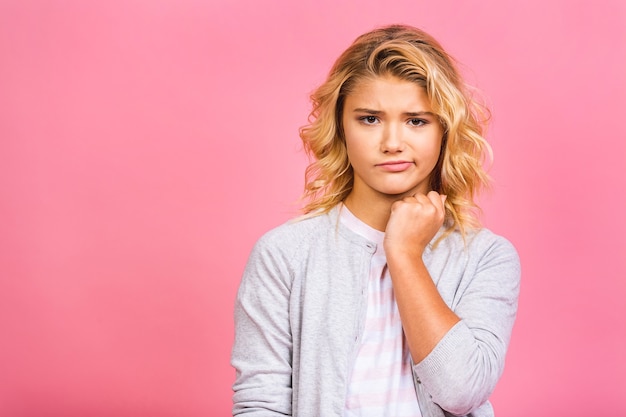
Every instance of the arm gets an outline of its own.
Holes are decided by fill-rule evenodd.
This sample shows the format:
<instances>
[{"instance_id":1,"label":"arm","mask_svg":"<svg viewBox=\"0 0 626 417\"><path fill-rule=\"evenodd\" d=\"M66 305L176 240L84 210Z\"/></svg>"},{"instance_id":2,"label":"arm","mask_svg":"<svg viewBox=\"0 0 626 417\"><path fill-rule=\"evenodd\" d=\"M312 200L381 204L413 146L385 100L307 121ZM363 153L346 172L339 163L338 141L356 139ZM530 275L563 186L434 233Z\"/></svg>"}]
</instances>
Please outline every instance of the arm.
<instances>
[{"instance_id":1,"label":"arm","mask_svg":"<svg viewBox=\"0 0 626 417\"><path fill-rule=\"evenodd\" d=\"M443 198L432 191L426 196L410 197L394 204L388 225L385 245L390 273L408 345L415 363L414 371L435 403L452 414L465 415L478 407L487 400L501 374L516 310L519 287L519 261L513 247L503 239L493 239L481 247L472 249L481 253L480 259L472 267L473 275L458 290L452 310L442 298L422 260L423 251L444 220Z\"/></svg>"},{"instance_id":2,"label":"arm","mask_svg":"<svg viewBox=\"0 0 626 417\"><path fill-rule=\"evenodd\" d=\"M415 363L421 362L434 348L443 337L460 319L448 306L440 295L422 259L423 252L442 225L445 217L444 203L446 199L435 192L431 192L427 195L419 194L396 202L392 205L390 218L387 224L384 243L388 266L394 289L396 300L402 321L404 331L412 358Z\"/></svg>"},{"instance_id":3,"label":"arm","mask_svg":"<svg viewBox=\"0 0 626 417\"><path fill-rule=\"evenodd\" d=\"M255 246L248 261L237 296L235 304L235 340L232 352L231 363L236 371L236 380L233 386L233 415L245 414L252 416L276 416L291 415L292 399L291 381L292 373L292 343L289 319L290 274L287 266L277 250L271 248L265 236Z\"/></svg>"},{"instance_id":4,"label":"arm","mask_svg":"<svg viewBox=\"0 0 626 417\"><path fill-rule=\"evenodd\" d=\"M471 264L468 270L472 271L469 281L459 288L454 303L454 311L461 319L441 340L426 358L415 365L414 371L435 402L444 409L456 415L465 415L487 401L502 374L507 350L516 314L519 291L520 268L517 253L511 244L503 238L490 237L478 243L478 251L483 254Z\"/></svg>"}]
</instances>

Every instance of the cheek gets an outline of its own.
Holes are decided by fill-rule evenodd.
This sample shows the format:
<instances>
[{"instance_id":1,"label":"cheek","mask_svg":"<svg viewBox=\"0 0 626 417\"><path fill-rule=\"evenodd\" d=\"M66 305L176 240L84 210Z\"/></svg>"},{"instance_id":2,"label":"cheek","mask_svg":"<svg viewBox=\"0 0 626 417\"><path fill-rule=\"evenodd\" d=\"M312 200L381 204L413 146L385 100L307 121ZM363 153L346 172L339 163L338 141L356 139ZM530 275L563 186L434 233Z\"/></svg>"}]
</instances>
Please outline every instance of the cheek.
<instances>
[{"instance_id":1,"label":"cheek","mask_svg":"<svg viewBox=\"0 0 626 417\"><path fill-rule=\"evenodd\" d=\"M431 151L436 158L437 159L439 158L441 153L442 153L443 140L442 135L436 135L433 139L432 143L432 147Z\"/></svg>"},{"instance_id":2,"label":"cheek","mask_svg":"<svg viewBox=\"0 0 626 417\"><path fill-rule=\"evenodd\" d=\"M422 153L423 157L422 162L427 166L428 166L431 171L435 169L438 163L441 156L441 142L437 141L429 143L429 146L422 148Z\"/></svg>"},{"instance_id":3,"label":"cheek","mask_svg":"<svg viewBox=\"0 0 626 417\"><path fill-rule=\"evenodd\" d=\"M366 151L364 148L364 141L357 137L348 129L345 133L345 144L348 158L351 163L359 160Z\"/></svg>"},{"instance_id":4,"label":"cheek","mask_svg":"<svg viewBox=\"0 0 626 417\"><path fill-rule=\"evenodd\" d=\"M440 141L434 146L433 151L434 159L438 160L441 156L442 152L442 142Z\"/></svg>"},{"instance_id":5,"label":"cheek","mask_svg":"<svg viewBox=\"0 0 626 417\"><path fill-rule=\"evenodd\" d=\"M358 147L355 147L354 143L349 143L351 142L346 141L346 145L347 151L348 162L352 165L358 164L359 159L359 152Z\"/></svg>"},{"instance_id":6,"label":"cheek","mask_svg":"<svg viewBox=\"0 0 626 417\"><path fill-rule=\"evenodd\" d=\"M423 142L419 148L418 152L421 154L424 159L433 160L437 161L439 159L441 151L441 141L439 140L434 139Z\"/></svg>"}]
</instances>

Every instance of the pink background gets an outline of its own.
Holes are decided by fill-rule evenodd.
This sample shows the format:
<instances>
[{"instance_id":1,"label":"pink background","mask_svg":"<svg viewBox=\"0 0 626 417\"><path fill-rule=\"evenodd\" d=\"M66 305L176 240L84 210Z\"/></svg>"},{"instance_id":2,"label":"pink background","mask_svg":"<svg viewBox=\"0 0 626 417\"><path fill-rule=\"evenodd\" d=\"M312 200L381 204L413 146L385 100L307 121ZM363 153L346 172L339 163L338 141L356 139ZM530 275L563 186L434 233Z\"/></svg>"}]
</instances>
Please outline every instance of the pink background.
<instances>
[{"instance_id":1,"label":"pink background","mask_svg":"<svg viewBox=\"0 0 626 417\"><path fill-rule=\"evenodd\" d=\"M422 27L437 37L463 64L469 80L483 90L494 111L489 138L495 151L494 192L483 198L486 225L515 242L523 263L523 285L517 322L504 376L492 398L498 416L557 416L626 415L626 120L626 3L622 1L357 1L312 0L263 2L251 0L59 1L3 0L0 7L0 416L228 416L234 372L228 363L233 334L232 305L239 278L251 247L261 233L295 215L305 161L296 132L308 116L308 93L323 80L334 59L359 34L381 24L401 22Z\"/></svg>"}]
</instances>

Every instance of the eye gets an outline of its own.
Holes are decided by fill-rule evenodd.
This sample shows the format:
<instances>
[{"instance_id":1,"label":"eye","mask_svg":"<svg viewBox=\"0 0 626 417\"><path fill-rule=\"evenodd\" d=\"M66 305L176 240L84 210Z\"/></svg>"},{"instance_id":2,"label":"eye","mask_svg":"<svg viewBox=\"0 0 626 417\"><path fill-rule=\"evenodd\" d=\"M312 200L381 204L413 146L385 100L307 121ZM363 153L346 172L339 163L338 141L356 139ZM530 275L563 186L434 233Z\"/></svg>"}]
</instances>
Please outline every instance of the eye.
<instances>
[{"instance_id":1,"label":"eye","mask_svg":"<svg viewBox=\"0 0 626 417\"><path fill-rule=\"evenodd\" d=\"M372 125L377 123L378 122L378 118L375 116L363 116L358 119L361 121L361 122L367 125Z\"/></svg>"},{"instance_id":2,"label":"eye","mask_svg":"<svg viewBox=\"0 0 626 417\"><path fill-rule=\"evenodd\" d=\"M411 126L415 126L417 127L422 126L428 123L426 120L417 118L413 118L408 121L408 122Z\"/></svg>"}]
</instances>

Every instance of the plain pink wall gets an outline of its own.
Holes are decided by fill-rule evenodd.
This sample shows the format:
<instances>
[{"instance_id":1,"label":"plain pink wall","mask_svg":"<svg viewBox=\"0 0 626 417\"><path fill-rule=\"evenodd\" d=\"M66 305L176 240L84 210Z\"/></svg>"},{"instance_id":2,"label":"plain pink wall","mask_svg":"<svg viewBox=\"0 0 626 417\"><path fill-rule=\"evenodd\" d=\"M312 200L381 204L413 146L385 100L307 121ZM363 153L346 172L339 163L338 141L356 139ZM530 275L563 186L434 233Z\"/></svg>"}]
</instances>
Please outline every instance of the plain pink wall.
<instances>
[{"instance_id":1,"label":"plain pink wall","mask_svg":"<svg viewBox=\"0 0 626 417\"><path fill-rule=\"evenodd\" d=\"M626 415L626 220L626 125L623 114L626 86L626 4L622 1L358 1L309 0L264 2L251 0L60 1L4 0L0 10L0 416L228 416L234 373L228 362L233 333L232 305L239 278L251 246L260 234L295 214L305 163L296 130L307 121L308 93L323 79L335 58L357 35L376 26L399 21L430 30L462 63L469 80L483 90L494 111L489 136L495 152L493 193L484 197L485 224L515 242L523 261L523 283L519 315L504 376L493 397L498 416L561 416Z\"/></svg>"}]
</instances>

